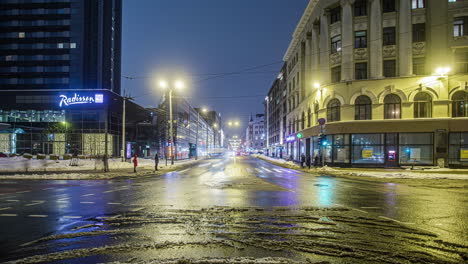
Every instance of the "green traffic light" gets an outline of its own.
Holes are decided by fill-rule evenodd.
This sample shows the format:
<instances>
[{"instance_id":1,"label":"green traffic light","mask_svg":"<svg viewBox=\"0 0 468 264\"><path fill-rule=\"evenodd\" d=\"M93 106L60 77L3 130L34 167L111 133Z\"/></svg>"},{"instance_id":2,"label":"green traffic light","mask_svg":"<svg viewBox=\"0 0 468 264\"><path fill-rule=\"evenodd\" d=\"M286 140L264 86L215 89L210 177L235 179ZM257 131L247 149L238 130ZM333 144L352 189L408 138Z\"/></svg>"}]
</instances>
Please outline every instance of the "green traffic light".
<instances>
[{"instance_id":1,"label":"green traffic light","mask_svg":"<svg viewBox=\"0 0 468 264\"><path fill-rule=\"evenodd\" d=\"M299 133L295 136L299 139L300 139L304 136L300 133Z\"/></svg>"}]
</instances>

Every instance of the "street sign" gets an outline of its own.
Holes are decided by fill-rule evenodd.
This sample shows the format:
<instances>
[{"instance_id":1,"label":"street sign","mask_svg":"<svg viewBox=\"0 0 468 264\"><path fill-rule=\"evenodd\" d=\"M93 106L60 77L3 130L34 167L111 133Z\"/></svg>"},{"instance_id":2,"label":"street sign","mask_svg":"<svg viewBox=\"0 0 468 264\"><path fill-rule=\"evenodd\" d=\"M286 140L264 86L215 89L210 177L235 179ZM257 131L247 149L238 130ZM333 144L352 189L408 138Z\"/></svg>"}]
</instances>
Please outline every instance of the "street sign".
<instances>
[{"instance_id":1,"label":"street sign","mask_svg":"<svg viewBox=\"0 0 468 264\"><path fill-rule=\"evenodd\" d=\"M325 125L326 121L326 119L325 118L322 118L318 119L318 121L319 125L323 125L321 126Z\"/></svg>"}]
</instances>

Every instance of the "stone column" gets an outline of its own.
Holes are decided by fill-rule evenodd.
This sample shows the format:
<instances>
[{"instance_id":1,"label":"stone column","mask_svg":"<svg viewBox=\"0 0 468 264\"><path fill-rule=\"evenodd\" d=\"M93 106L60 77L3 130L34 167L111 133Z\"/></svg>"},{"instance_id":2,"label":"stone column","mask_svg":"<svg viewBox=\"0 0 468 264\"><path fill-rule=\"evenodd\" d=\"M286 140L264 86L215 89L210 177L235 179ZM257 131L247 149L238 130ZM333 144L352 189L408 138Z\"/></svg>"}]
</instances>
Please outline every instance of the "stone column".
<instances>
[{"instance_id":1,"label":"stone column","mask_svg":"<svg viewBox=\"0 0 468 264\"><path fill-rule=\"evenodd\" d=\"M382 47L383 43L382 36L382 14L380 0L371 0L370 19L370 33L368 37L370 46L369 52L370 62L370 77L373 79L378 79L383 78L383 68Z\"/></svg>"},{"instance_id":2,"label":"stone column","mask_svg":"<svg viewBox=\"0 0 468 264\"><path fill-rule=\"evenodd\" d=\"M329 27L328 12L324 11L321 16L320 21L320 52L319 50L320 57L319 70L318 72L320 77L319 82L322 84L327 84L331 82L330 69L329 61L330 51Z\"/></svg>"},{"instance_id":3,"label":"stone column","mask_svg":"<svg viewBox=\"0 0 468 264\"><path fill-rule=\"evenodd\" d=\"M306 36L305 49L305 73L302 79L303 80L303 84L305 88L305 95L306 97L310 96L310 95L312 91L311 86L312 88L311 72L311 68L312 58L311 60L312 54L312 49L311 44L312 46L311 34L307 32Z\"/></svg>"},{"instance_id":4,"label":"stone column","mask_svg":"<svg viewBox=\"0 0 468 264\"><path fill-rule=\"evenodd\" d=\"M354 79L353 76L353 71L354 67L353 62L353 51L354 47L353 42L353 35L354 31L353 26L353 20L352 5L354 2L354 0L341 0L342 10L342 23L341 21L342 28L341 32L342 42L342 54L341 58L342 64L342 80L350 80Z\"/></svg>"},{"instance_id":5,"label":"stone column","mask_svg":"<svg viewBox=\"0 0 468 264\"><path fill-rule=\"evenodd\" d=\"M412 22L411 5L411 1L404 0L400 0L399 9L399 13L398 22L399 26L398 30L399 32L399 36L398 45L399 43L398 51L399 75L403 77L410 76L413 74L412 47Z\"/></svg>"}]
</instances>

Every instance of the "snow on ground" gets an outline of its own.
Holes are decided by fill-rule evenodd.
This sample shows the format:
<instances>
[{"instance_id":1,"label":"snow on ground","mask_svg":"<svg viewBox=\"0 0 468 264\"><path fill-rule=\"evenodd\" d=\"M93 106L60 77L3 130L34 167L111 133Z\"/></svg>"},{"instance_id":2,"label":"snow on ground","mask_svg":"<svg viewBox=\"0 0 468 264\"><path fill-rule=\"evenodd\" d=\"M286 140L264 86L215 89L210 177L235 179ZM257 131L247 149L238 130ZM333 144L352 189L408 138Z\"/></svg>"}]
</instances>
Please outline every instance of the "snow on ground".
<instances>
[{"instance_id":1,"label":"snow on ground","mask_svg":"<svg viewBox=\"0 0 468 264\"><path fill-rule=\"evenodd\" d=\"M101 160L87 159L78 159L78 166L71 166L71 160L43 160L31 159L31 160L21 157L12 157L10 158L0 158L0 172L5 172L48 171L59 171L102 170L103 166L103 162ZM133 164L130 160L122 163L120 158L115 158L113 159L109 159L109 169L133 169ZM138 168L154 168L154 160L139 158L138 161ZM177 164L181 164L193 161L191 160L182 160L177 162ZM165 160L160 160L159 166L165 168Z\"/></svg>"},{"instance_id":2,"label":"snow on ground","mask_svg":"<svg viewBox=\"0 0 468 264\"><path fill-rule=\"evenodd\" d=\"M325 166L320 168L307 170L308 169L302 169L304 171L314 173L324 172L336 175L361 176L362 177L387 178L412 179L441 179L464 180L468 180L468 170L464 169L434 168L423 170L423 168L419 168L419 170L415 171L409 169L403 170L387 170L383 168L370 171L363 169L364 170L355 169L344 169ZM268 161L277 165L294 169L301 169L299 165L283 159L278 159L262 155L251 155L254 157Z\"/></svg>"}]
</instances>

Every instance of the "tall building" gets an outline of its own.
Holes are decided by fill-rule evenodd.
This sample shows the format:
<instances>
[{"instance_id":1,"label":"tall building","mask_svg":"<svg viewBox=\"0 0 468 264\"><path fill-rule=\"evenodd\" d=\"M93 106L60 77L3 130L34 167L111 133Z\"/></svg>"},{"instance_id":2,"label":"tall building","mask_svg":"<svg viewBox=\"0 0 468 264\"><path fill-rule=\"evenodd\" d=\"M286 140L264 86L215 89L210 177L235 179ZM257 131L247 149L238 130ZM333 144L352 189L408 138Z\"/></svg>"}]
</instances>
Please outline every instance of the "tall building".
<instances>
[{"instance_id":1,"label":"tall building","mask_svg":"<svg viewBox=\"0 0 468 264\"><path fill-rule=\"evenodd\" d=\"M0 151L20 153L47 153L62 154L76 148L80 153L95 154L102 154L107 144L109 154L117 155L120 151L118 134L120 130L122 101L120 94L121 20L122 6L121 0L0 0L0 122L10 124L10 129L5 133L0 134ZM104 144L104 137L108 138Z\"/></svg>"},{"instance_id":2,"label":"tall building","mask_svg":"<svg viewBox=\"0 0 468 264\"><path fill-rule=\"evenodd\" d=\"M468 166L468 18L465 11L468 7L468 2L457 0L354 0L314 0L309 3L295 31L284 58L287 65L287 132L283 138L287 143L288 155L297 161L302 154L322 157L325 163L334 166L368 166L391 167L413 165L451 167ZM327 122L323 126L319 124L319 120Z\"/></svg>"},{"instance_id":3,"label":"tall building","mask_svg":"<svg viewBox=\"0 0 468 264\"><path fill-rule=\"evenodd\" d=\"M285 63L271 87L265 100L265 113L267 137L267 154L271 156L283 158L283 154L286 153L284 138L286 127L287 107L286 103L287 99L287 91L286 87L287 73L287 64Z\"/></svg>"},{"instance_id":4,"label":"tall building","mask_svg":"<svg viewBox=\"0 0 468 264\"><path fill-rule=\"evenodd\" d=\"M265 115L263 114L256 114L255 117L250 117L248 125L246 129L246 135L245 148L247 152L263 152L266 147L266 136Z\"/></svg>"}]
</instances>

